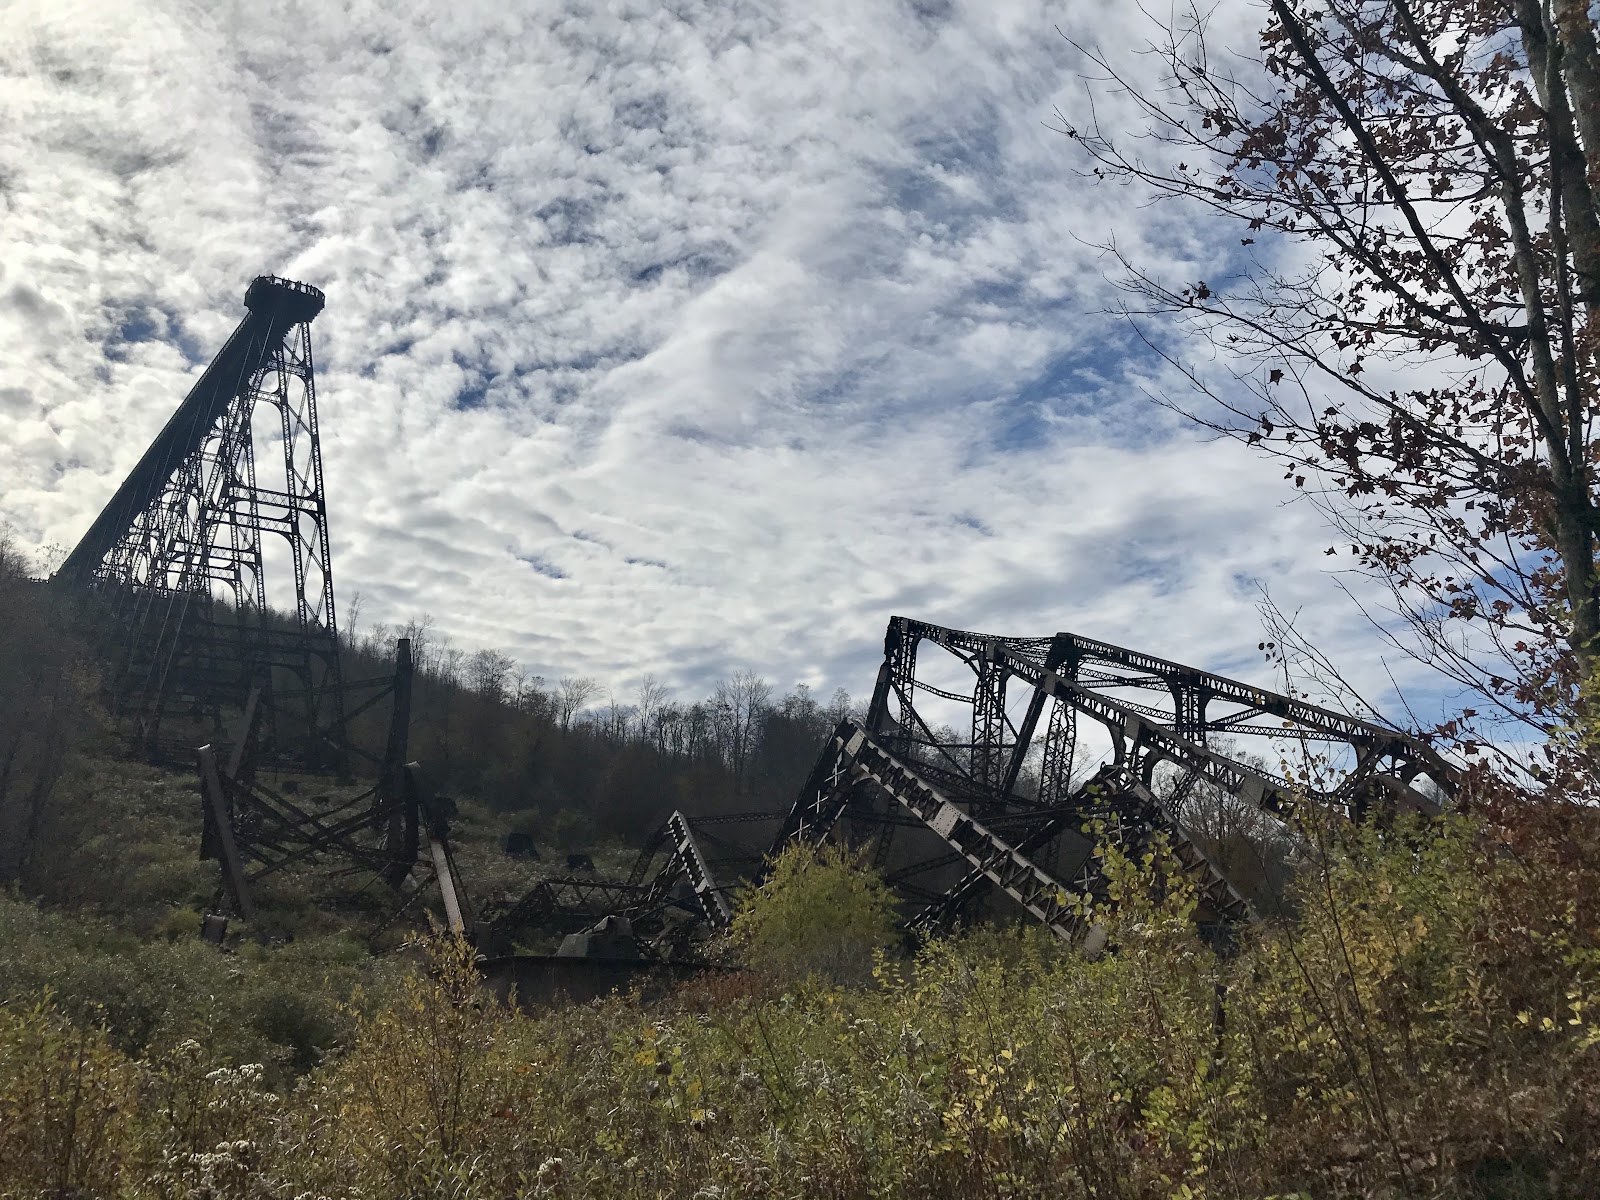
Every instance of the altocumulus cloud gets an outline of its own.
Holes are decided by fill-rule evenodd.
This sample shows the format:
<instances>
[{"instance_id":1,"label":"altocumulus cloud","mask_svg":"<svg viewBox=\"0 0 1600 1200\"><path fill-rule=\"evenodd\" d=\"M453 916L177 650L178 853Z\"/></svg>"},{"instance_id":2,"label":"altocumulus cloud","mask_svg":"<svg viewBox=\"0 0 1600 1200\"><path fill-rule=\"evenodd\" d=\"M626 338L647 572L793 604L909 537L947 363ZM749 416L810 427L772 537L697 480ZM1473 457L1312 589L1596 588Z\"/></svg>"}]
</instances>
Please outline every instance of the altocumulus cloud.
<instances>
[{"instance_id":1,"label":"altocumulus cloud","mask_svg":"<svg viewBox=\"0 0 1600 1200\"><path fill-rule=\"evenodd\" d=\"M1204 278L1236 234L1086 182L1051 114L1083 112L1082 64L1060 32L1118 47L1144 36L1135 6L1077 2L474 3L353 4L12 0L0 35L0 512L31 544L73 543L240 315L244 284L263 270L311 281L330 296L315 328L337 576L343 594L364 593L364 622L430 613L461 644L498 646L542 674L591 673L625 687L648 670L689 690L746 665L776 681L868 687L884 621L893 611L996 632L1077 631L1255 675L1254 579L1266 579L1338 653L1365 635L1321 570L1322 527L1268 466L1174 424L1143 395L1168 383L1114 318L1096 244L1109 239L1184 278ZM1243 6L1219 18L1249 39L1261 14Z\"/></svg>"}]
</instances>

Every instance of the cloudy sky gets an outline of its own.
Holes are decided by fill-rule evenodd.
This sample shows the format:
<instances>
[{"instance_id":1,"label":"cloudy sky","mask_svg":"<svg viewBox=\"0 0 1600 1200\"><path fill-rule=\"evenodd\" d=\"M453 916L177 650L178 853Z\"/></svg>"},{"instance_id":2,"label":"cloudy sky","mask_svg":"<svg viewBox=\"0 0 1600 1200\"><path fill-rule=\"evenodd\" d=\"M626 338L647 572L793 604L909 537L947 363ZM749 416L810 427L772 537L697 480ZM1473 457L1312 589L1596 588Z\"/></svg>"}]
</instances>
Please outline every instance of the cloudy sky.
<instances>
[{"instance_id":1,"label":"cloudy sky","mask_svg":"<svg viewBox=\"0 0 1600 1200\"><path fill-rule=\"evenodd\" d=\"M689 694L742 667L774 683L869 690L886 618L895 613L996 633L1071 630L1267 682L1254 604L1259 580L1377 694L1385 674L1374 638L1334 585L1321 518L1286 492L1280 470L1181 426L1145 397L1169 383L1107 306L1116 301L1098 245L1110 238L1178 280L1214 277L1239 232L1087 180L1053 113L1085 114L1084 64L1062 33L1129 54L1149 33L1134 5L1098 0L674 0L456 0L452 4L10 0L0 25L0 515L28 546L74 543L236 322L252 275L280 273L324 288L329 305L314 327L336 578L343 604L359 589L363 625L427 614L461 646L501 648L546 677L583 672L627 688L648 671ZM1241 2L1218 20L1249 46L1261 12Z\"/></svg>"}]
</instances>

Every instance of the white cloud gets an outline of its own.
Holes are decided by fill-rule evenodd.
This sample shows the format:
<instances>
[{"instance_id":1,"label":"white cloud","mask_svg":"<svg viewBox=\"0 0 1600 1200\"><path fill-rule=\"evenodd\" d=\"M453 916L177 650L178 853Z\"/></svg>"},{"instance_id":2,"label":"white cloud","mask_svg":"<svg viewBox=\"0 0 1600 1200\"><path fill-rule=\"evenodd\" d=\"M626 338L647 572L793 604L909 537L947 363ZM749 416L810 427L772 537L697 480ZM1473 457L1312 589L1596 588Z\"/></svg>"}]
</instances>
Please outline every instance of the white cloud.
<instances>
[{"instance_id":1,"label":"white cloud","mask_svg":"<svg viewBox=\"0 0 1600 1200\"><path fill-rule=\"evenodd\" d=\"M743 665L774 679L867 689L891 612L1005 632L1080 631L1200 664L1254 671L1253 578L1267 578L1348 656L1364 643L1321 570L1322 532L1308 507L1286 506L1277 472L1233 447L1204 444L1141 396L1153 369L1104 310L1110 294L1092 244L1114 234L1127 249L1199 278L1221 243L1193 214L1137 208L1126 191L1090 185L1051 120L1053 105L1081 114L1080 64L1055 24L1126 47L1138 14L1104 5L771 3L230 4L26 1L9 6L0 49L0 514L35 542L73 543L238 318L244 284L264 270L308 280L329 293L315 332L337 582L364 595L364 622L430 613L461 643L502 647L542 674L590 673L625 685L648 671L692 691ZM1247 32L1258 15L1241 5L1226 18Z\"/></svg>"}]
</instances>

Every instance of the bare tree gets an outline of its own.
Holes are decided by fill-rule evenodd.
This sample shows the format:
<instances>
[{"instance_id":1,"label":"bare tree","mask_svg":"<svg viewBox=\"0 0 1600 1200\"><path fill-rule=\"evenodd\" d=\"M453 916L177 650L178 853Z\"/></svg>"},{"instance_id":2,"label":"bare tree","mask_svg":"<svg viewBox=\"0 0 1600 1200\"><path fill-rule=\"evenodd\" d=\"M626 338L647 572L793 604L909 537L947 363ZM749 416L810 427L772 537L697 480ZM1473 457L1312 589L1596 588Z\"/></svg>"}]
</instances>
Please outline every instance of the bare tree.
<instances>
[{"instance_id":1,"label":"bare tree","mask_svg":"<svg viewBox=\"0 0 1600 1200\"><path fill-rule=\"evenodd\" d=\"M427 613L391 630L394 640L410 639L413 661L420 671L435 670L437 665L434 660L436 652L436 632L434 618ZM392 643L385 654L392 653Z\"/></svg>"},{"instance_id":2,"label":"bare tree","mask_svg":"<svg viewBox=\"0 0 1600 1200\"><path fill-rule=\"evenodd\" d=\"M568 676L559 680L556 698L558 724L563 731L570 729L573 720L598 690L599 685L594 679L587 677Z\"/></svg>"},{"instance_id":3,"label":"bare tree","mask_svg":"<svg viewBox=\"0 0 1600 1200\"><path fill-rule=\"evenodd\" d=\"M511 703L518 712L529 714L537 714L546 709L547 699L544 690L544 678L532 675L522 665L516 665L511 676Z\"/></svg>"},{"instance_id":4,"label":"bare tree","mask_svg":"<svg viewBox=\"0 0 1600 1200\"><path fill-rule=\"evenodd\" d=\"M1154 47L1166 71L1165 87L1138 86L1104 53L1086 51L1140 121L1135 129L1067 128L1102 177L1137 182L1159 195L1188 198L1238 221L1244 253L1230 255L1229 281L1166 280L1124 255L1132 317L1175 316L1229 351L1235 366L1221 385L1147 335L1212 403L1173 402L1209 428L1277 456L1294 486L1310 492L1334 519L1340 538L1327 550L1392 583L1399 610L1411 620L1421 654L1509 717L1549 731L1569 718L1600 653L1596 555L1596 358L1600 343L1600 75L1594 27L1582 0L1271 0L1258 59L1213 56L1201 14L1165 24Z\"/></svg>"},{"instance_id":5,"label":"bare tree","mask_svg":"<svg viewBox=\"0 0 1600 1200\"><path fill-rule=\"evenodd\" d=\"M864 714L852 699L848 691L841 686L836 688L831 697L826 710L830 722L835 725L847 719L854 718L864 719Z\"/></svg>"},{"instance_id":6,"label":"bare tree","mask_svg":"<svg viewBox=\"0 0 1600 1200\"><path fill-rule=\"evenodd\" d=\"M31 563L19 547L14 527L8 523L0 522L0 581L20 583L30 577Z\"/></svg>"},{"instance_id":7,"label":"bare tree","mask_svg":"<svg viewBox=\"0 0 1600 1200\"><path fill-rule=\"evenodd\" d=\"M668 701L669 693L665 686L658 681L653 674L646 674L641 680L636 691L635 710L639 724L639 735L642 740L649 740L655 727L656 715Z\"/></svg>"},{"instance_id":8,"label":"bare tree","mask_svg":"<svg viewBox=\"0 0 1600 1200\"><path fill-rule=\"evenodd\" d=\"M557 697L546 689L544 677L539 676L518 677L517 704L518 710L542 722L555 723L557 711Z\"/></svg>"},{"instance_id":9,"label":"bare tree","mask_svg":"<svg viewBox=\"0 0 1600 1200\"><path fill-rule=\"evenodd\" d=\"M360 643L357 631L362 607L363 597L361 591L357 589L352 591L348 599L342 603L343 610L342 633L346 645L352 649L358 647Z\"/></svg>"},{"instance_id":10,"label":"bare tree","mask_svg":"<svg viewBox=\"0 0 1600 1200\"><path fill-rule=\"evenodd\" d=\"M734 775L736 791L742 791L748 781L749 769L763 717L769 707L770 687L766 682L749 670L742 670L716 685L710 704L725 761Z\"/></svg>"},{"instance_id":11,"label":"bare tree","mask_svg":"<svg viewBox=\"0 0 1600 1200\"><path fill-rule=\"evenodd\" d=\"M600 716L601 731L606 739L614 745L620 745L628 740L629 729L632 722L633 710L629 707L620 703L613 690L607 688L607 703Z\"/></svg>"},{"instance_id":12,"label":"bare tree","mask_svg":"<svg viewBox=\"0 0 1600 1200\"><path fill-rule=\"evenodd\" d=\"M517 666L514 660L509 656L493 650L484 649L475 652L467 659L465 668L468 687L481 698L497 704L505 702L508 697L508 684Z\"/></svg>"},{"instance_id":13,"label":"bare tree","mask_svg":"<svg viewBox=\"0 0 1600 1200\"><path fill-rule=\"evenodd\" d=\"M434 658L434 672L439 681L450 688L460 688L463 681L467 655L463 649L450 645L447 639L440 639L436 647Z\"/></svg>"},{"instance_id":14,"label":"bare tree","mask_svg":"<svg viewBox=\"0 0 1600 1200\"><path fill-rule=\"evenodd\" d=\"M680 757L685 756L685 720L683 706L671 701L666 701L653 712L651 719L651 736L658 751Z\"/></svg>"}]
</instances>

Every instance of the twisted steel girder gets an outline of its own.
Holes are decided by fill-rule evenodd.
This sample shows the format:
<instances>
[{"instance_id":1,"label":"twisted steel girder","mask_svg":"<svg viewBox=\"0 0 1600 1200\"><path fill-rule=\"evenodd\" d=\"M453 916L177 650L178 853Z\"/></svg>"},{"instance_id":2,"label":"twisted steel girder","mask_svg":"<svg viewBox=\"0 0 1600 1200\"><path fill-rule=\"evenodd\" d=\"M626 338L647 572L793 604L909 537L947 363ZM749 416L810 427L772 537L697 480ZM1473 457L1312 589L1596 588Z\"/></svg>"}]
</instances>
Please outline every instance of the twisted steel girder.
<instances>
[{"instance_id":1,"label":"twisted steel girder","mask_svg":"<svg viewBox=\"0 0 1600 1200\"><path fill-rule=\"evenodd\" d=\"M1179 808L1195 787L1202 785L1295 827L1307 804L1349 820L1409 808L1432 813L1455 789L1455 771L1426 743L1401 731L1165 659L1068 633L1045 638L1000 638L895 617L885 636L885 654L864 726L845 721L830 736L767 852L767 865L788 845L827 840L844 821L878 830L874 862L907 905L907 931L923 936L946 926L992 886L1063 938L1082 934L1084 913L1107 899L1104 855L1114 848L1136 859L1159 841L1196 888L1200 928L1218 938L1251 915L1250 904L1183 826ZM1346 759L1334 780L1277 774L1218 741L1218 736L1253 736L1332 748ZM970 695L918 679L919 646L926 641L951 654L973 673ZM971 741L953 742L916 706L921 696L973 706ZM1073 783L1083 717L1100 728L1110 759L1082 785ZM693 879L697 868L687 850L671 853L658 879ZM929 852L888 852L908 827L933 836ZM1020 787L1041 721L1045 728L1036 789ZM1177 780L1165 800L1154 793L1157 771L1174 768ZM1166 693L1169 708L1122 696L1129 690ZM963 866L950 885L930 893L924 879ZM1018 721L1007 715L1007 696L1028 692ZM726 923L726 910L707 907L704 918L713 926Z\"/></svg>"}]
</instances>

